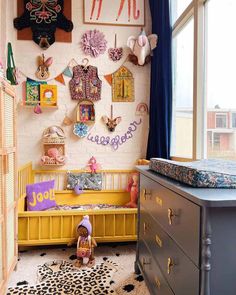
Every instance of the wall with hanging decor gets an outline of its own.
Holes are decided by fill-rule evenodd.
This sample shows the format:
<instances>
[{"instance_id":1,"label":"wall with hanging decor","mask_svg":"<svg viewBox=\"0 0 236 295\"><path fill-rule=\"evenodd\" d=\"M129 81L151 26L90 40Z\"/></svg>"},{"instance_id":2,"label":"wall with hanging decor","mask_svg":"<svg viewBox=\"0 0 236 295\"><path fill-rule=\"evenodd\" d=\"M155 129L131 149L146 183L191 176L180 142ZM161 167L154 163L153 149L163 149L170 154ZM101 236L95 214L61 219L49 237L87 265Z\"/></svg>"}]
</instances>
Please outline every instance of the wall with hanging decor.
<instances>
[{"instance_id":1,"label":"wall with hanging decor","mask_svg":"<svg viewBox=\"0 0 236 295\"><path fill-rule=\"evenodd\" d=\"M6 49L6 45L8 41L14 43L16 36L16 32L12 25L11 27L12 19L13 19L15 15L15 11L13 8L14 6L13 1L6 1L0 0L0 59L3 63L4 67L6 64L6 57L7 53Z\"/></svg>"},{"instance_id":2,"label":"wall with hanging decor","mask_svg":"<svg viewBox=\"0 0 236 295\"><path fill-rule=\"evenodd\" d=\"M138 36L140 32L140 27L120 26L108 26L83 23L83 0L72 0L72 19L74 26L72 33L72 43L61 43L57 42L44 51L32 41L24 41L16 40L16 30L14 30L14 38L13 42L15 61L22 74L21 81L25 81L25 76L34 80L37 67L37 57L44 53L45 58L53 57L53 62L50 68L50 78L56 77L64 71L68 64L75 65L75 61L80 65L85 57L89 59L89 64L97 67L99 77L102 81L102 89L101 100L94 103L96 121L89 126L89 136L79 139L73 132L73 125L67 126L61 125L66 116L75 123L77 119L76 109L78 102L71 99L69 88L69 82L71 78L64 76L65 85L53 80L48 83L58 85L58 108L42 108L42 113L36 115L31 107L21 106L25 94L22 93L22 85L17 86L18 100L18 157L19 165L32 161L35 167L39 168L40 159L43 154L43 145L42 136L44 131L51 126L59 126L64 129L65 137L65 153L67 157L66 164L60 169L77 169L85 167L89 159L94 156L104 169L128 169L133 167L137 159L145 157L148 132L148 115L136 116L136 109L139 103L148 103L149 99L150 77L150 64L140 67L128 62L124 64L133 74L134 82L134 94L135 100L131 102L112 102L112 88L104 76L108 77L121 67L130 51L126 44L130 35ZM96 58L84 55L80 45L81 38L85 31L94 29L103 32L107 41L107 49L114 46L116 32L117 36L117 47L124 47L124 57L116 63L109 59L107 51ZM110 132L104 121L103 115L110 118L111 114L111 104L113 108L113 118L121 117L121 121L117 119L117 125L114 132ZM147 34L151 34L150 10L146 1L145 15L146 19L145 29ZM109 144L103 141L110 136ZM8 20L7 25L12 28L12 23ZM14 10L16 18L16 0ZM116 136L120 136L119 144Z\"/></svg>"}]
</instances>

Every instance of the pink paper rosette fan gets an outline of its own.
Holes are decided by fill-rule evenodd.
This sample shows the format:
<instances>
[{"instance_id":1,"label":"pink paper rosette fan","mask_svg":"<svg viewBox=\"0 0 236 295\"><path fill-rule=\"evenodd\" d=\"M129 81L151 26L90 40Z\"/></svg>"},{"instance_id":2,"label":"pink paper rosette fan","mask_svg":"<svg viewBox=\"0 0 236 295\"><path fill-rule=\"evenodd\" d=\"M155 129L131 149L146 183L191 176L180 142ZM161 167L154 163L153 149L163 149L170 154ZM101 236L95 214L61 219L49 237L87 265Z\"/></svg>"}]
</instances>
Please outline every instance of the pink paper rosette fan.
<instances>
[{"instance_id":1,"label":"pink paper rosette fan","mask_svg":"<svg viewBox=\"0 0 236 295\"><path fill-rule=\"evenodd\" d=\"M101 32L95 29L96 30L89 30L84 33L81 40L81 46L83 51L85 55L89 55L96 58L97 57L101 54L104 54L107 48L107 42L105 39L105 35Z\"/></svg>"}]
</instances>

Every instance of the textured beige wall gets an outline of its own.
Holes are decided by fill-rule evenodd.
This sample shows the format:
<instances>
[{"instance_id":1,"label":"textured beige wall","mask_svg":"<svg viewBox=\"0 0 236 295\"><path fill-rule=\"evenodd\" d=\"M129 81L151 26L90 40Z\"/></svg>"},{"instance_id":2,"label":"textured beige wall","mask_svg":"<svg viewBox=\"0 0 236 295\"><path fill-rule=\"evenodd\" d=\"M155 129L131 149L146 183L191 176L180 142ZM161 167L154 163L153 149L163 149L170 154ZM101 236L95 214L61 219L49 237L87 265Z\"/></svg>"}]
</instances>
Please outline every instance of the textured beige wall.
<instances>
[{"instance_id":1,"label":"textured beige wall","mask_svg":"<svg viewBox=\"0 0 236 295\"><path fill-rule=\"evenodd\" d=\"M91 64L98 67L99 76L103 83L102 92L102 99L95 104L96 112L96 123L91 131L92 134L111 136L122 135L128 130L129 123L140 118L135 116L136 105L141 102L149 102L150 74L150 65L143 67L138 67L128 63L125 65L133 72L135 81L135 103L114 103L114 116L122 116L122 121L114 133L109 133L104 125L101 121L101 115L110 115L111 97L111 88L102 76L116 71L124 61L129 51L125 48L124 58L120 62L116 63L109 60L107 52L95 59L89 58ZM62 169L72 169L81 168L85 166L89 158L94 155L101 164L103 169L110 169L114 168L127 169L132 168L136 159L141 157L145 157L148 131L148 116L142 118L144 123L139 126L137 131L132 139L128 141L115 152L110 146L99 146L90 142L85 138L80 140L72 134L72 127L65 127L66 138L66 148L68 159L67 165ZM32 110L18 106L18 133L19 165L32 161L37 167L42 153L41 135L46 127L53 125L61 125L65 114L66 105L71 118L75 119L75 110L77 103L71 100L68 86L69 78L65 78L66 82L66 87L54 81L50 83L58 85L58 99L59 109L54 111L52 110L44 110L42 115L35 115ZM84 57L79 44L81 36L86 30L96 28L102 31L105 35L108 42L108 47L113 47L114 43L114 33L117 33L118 39L118 46L126 46L127 38L131 35L138 35L141 28L128 27L102 26L84 25L82 17L83 13L82 8L82 0L72 0L73 4L73 19L74 27L72 44L64 43L56 43L44 52L47 57L52 56L54 60L51 70L51 77L54 77L61 73L70 60L73 58L80 64ZM14 45L16 62L21 71L31 78L35 78L36 64L36 57L42 53L39 47L31 41L19 41L15 40ZM150 12L147 6L146 16L146 32L151 34ZM12 20L8 14L7 24L8 30L12 32ZM18 100L22 100L22 86L17 86ZM13 2L13 0L3 1L6 2ZM15 38L15 32L11 35ZM15 13L15 7L12 11Z\"/></svg>"}]
</instances>

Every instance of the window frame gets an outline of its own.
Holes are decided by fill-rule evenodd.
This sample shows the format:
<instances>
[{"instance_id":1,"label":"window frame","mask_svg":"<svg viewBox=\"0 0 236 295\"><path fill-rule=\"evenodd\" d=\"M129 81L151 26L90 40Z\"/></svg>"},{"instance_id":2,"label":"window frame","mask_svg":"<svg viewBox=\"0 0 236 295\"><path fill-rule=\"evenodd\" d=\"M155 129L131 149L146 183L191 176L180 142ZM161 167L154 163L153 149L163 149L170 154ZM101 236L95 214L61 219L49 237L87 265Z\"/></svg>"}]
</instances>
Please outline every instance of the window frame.
<instances>
[{"instance_id":1,"label":"window frame","mask_svg":"<svg viewBox=\"0 0 236 295\"><path fill-rule=\"evenodd\" d=\"M224 129L229 128L228 120L227 120L228 118L227 113L217 112L215 114L215 128L218 129ZM225 118L225 127L218 127L217 124L217 116L224 116Z\"/></svg>"},{"instance_id":2,"label":"window frame","mask_svg":"<svg viewBox=\"0 0 236 295\"><path fill-rule=\"evenodd\" d=\"M207 115L205 111L207 106L206 100L204 99L205 95L205 90L204 85L206 80L205 73L205 61L206 57L205 52L205 37L207 33L205 30L204 23L205 16L204 13L204 5L208 0L192 0L191 2L177 19L172 27L172 39L177 35L191 18L193 18L194 24L194 36L193 69L193 145L192 158L181 158L171 154L171 159L175 160L186 161L194 160L204 158L206 158L207 154L207 132L205 132L207 123Z\"/></svg>"},{"instance_id":3,"label":"window frame","mask_svg":"<svg viewBox=\"0 0 236 295\"><path fill-rule=\"evenodd\" d=\"M231 118L230 118L231 127L232 129L236 129L236 124L235 124L235 126L234 125L233 122L234 122L234 119L235 119L235 123L236 123L236 112L234 111L231 112ZM235 116L235 118L233 118Z\"/></svg>"}]
</instances>

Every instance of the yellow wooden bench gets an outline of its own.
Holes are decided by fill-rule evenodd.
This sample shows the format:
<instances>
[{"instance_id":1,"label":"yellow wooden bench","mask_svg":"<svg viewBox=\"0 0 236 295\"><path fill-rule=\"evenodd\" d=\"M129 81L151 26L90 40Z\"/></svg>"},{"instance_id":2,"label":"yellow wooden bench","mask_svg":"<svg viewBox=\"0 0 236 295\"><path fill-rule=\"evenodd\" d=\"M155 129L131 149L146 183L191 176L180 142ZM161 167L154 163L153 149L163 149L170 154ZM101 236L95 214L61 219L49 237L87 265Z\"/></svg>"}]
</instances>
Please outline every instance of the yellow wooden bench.
<instances>
[{"instance_id":1,"label":"yellow wooden bench","mask_svg":"<svg viewBox=\"0 0 236 295\"><path fill-rule=\"evenodd\" d=\"M84 215L89 215L93 228L93 235L97 242L111 242L134 241L137 239L136 233L137 221L137 209L134 208L90 210L82 211L71 210L45 211L26 211L26 185L37 182L55 179L55 189L56 201L58 205L71 205L100 204L123 205L127 203L130 198L129 194L126 190L128 178L135 171L125 170L106 170L98 171L102 173L103 185L102 191L85 191L82 195L77 196L71 191L65 190L66 184L66 170L57 170L53 171L43 170L32 170L32 162L18 169L18 192L19 196L18 205L18 240L19 246L51 245L54 244L67 244L72 242L76 235L75 229L78 224ZM78 170L70 172L84 172Z\"/></svg>"}]
</instances>

